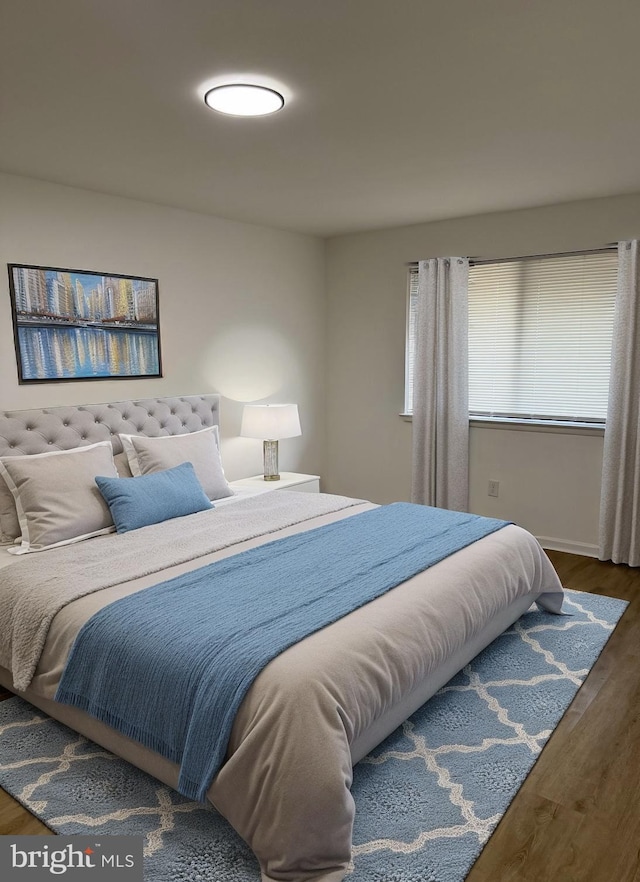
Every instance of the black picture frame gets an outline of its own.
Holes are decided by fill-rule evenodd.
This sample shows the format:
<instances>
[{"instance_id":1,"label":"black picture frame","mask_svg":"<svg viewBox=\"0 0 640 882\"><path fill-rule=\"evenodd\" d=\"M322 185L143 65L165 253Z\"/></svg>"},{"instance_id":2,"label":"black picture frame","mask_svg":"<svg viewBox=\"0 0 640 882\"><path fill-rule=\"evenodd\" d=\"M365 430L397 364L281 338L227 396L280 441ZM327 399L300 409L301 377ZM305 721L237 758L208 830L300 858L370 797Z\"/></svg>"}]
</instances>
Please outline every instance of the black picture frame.
<instances>
[{"instance_id":1,"label":"black picture frame","mask_svg":"<svg viewBox=\"0 0 640 882\"><path fill-rule=\"evenodd\" d=\"M19 384L97 380L160 378L162 374L159 316L159 279L115 273L11 263L8 267L14 336Z\"/></svg>"}]
</instances>

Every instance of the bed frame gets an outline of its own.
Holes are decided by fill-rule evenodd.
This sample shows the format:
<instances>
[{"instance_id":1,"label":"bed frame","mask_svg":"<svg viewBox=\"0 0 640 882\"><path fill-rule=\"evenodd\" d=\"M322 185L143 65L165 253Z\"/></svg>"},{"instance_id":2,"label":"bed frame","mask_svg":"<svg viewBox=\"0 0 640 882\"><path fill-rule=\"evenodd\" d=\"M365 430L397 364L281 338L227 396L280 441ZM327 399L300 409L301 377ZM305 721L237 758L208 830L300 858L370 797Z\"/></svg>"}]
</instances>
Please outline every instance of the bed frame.
<instances>
[{"instance_id":1,"label":"bed frame","mask_svg":"<svg viewBox=\"0 0 640 882\"><path fill-rule=\"evenodd\" d=\"M42 453L54 450L65 450L111 439L115 454L122 453L122 444L118 437L119 433L152 437L190 433L219 423L219 410L220 396L216 394L207 395L129 400L101 404L53 407L36 410L0 412L0 456Z\"/></svg>"},{"instance_id":2,"label":"bed frame","mask_svg":"<svg viewBox=\"0 0 640 882\"><path fill-rule=\"evenodd\" d=\"M153 437L188 433L219 423L219 395L208 395L132 400L93 405L68 406L0 413L0 455L36 454L56 449L64 450L111 438L117 460L124 457L118 432ZM352 763L356 763L375 747L529 608L535 598L532 594L520 598L496 617L469 643L389 710L351 744ZM175 788L178 777L177 766L80 711L33 694L28 690L23 696L46 713ZM0 685L12 690L12 680L9 671L0 667Z\"/></svg>"}]
</instances>

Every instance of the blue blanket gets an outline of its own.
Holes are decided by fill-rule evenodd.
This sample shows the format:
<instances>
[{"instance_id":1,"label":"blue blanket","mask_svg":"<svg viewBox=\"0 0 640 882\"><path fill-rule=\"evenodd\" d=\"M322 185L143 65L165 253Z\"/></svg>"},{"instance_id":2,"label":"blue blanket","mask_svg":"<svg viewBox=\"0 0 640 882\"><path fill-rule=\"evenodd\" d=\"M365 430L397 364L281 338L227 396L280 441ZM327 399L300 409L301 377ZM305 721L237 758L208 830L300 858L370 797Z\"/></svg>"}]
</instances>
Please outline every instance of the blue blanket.
<instances>
[{"instance_id":1,"label":"blue blanket","mask_svg":"<svg viewBox=\"0 0 640 882\"><path fill-rule=\"evenodd\" d=\"M224 760L234 717L249 687L265 665L288 647L356 609L460 549L506 525L504 521L398 502L254 548L122 598L99 611L83 627L75 640L55 700L78 707L181 766L178 790L185 796L203 801L212 780Z\"/></svg>"}]
</instances>

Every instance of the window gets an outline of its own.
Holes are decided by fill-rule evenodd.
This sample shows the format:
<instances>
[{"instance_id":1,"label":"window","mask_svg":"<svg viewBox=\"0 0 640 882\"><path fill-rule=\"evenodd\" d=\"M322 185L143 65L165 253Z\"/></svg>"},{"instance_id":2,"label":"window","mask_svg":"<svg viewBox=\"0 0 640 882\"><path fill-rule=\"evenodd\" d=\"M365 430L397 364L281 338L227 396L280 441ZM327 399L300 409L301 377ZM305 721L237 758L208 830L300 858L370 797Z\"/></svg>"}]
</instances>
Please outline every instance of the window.
<instances>
[{"instance_id":1,"label":"window","mask_svg":"<svg viewBox=\"0 0 640 882\"><path fill-rule=\"evenodd\" d=\"M611 344L617 277L617 254L615 249L591 252L471 264L469 281L469 416L484 419L504 419L602 424L606 421ZM412 377L414 353L418 274L417 265L410 268L407 340L405 412L411 413L413 400Z\"/></svg>"}]
</instances>

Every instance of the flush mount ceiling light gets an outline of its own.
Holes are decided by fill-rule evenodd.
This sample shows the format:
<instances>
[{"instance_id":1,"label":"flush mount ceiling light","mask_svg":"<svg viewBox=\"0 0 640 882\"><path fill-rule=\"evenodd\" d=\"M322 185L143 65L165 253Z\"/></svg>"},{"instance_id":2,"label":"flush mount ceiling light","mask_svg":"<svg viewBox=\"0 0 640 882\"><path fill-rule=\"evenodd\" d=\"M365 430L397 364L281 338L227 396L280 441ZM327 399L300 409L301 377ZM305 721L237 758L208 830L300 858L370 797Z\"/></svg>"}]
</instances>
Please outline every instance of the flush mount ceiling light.
<instances>
[{"instance_id":1,"label":"flush mount ceiling light","mask_svg":"<svg viewBox=\"0 0 640 882\"><path fill-rule=\"evenodd\" d=\"M241 116L257 116L273 113L281 109L284 105L284 98L279 92L267 87L248 84L227 84L210 89L204 96L205 103L212 109L222 113Z\"/></svg>"}]
</instances>

